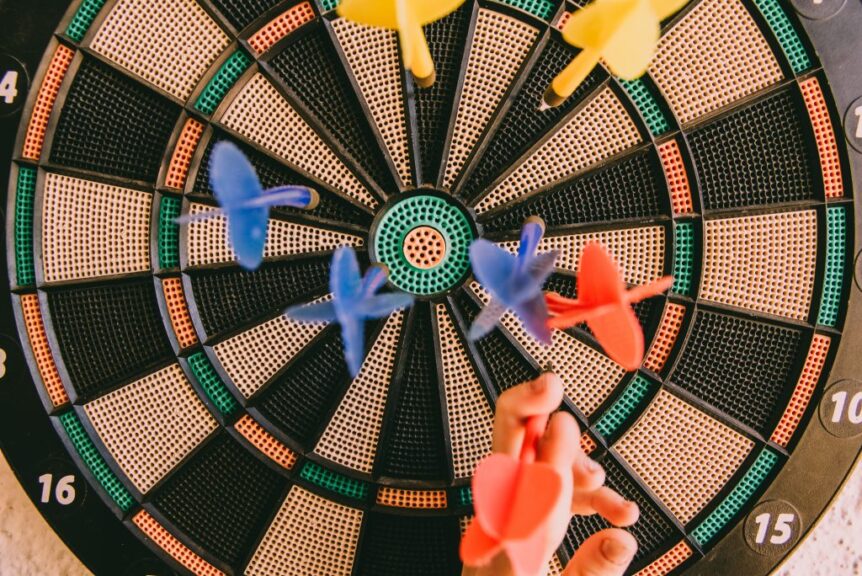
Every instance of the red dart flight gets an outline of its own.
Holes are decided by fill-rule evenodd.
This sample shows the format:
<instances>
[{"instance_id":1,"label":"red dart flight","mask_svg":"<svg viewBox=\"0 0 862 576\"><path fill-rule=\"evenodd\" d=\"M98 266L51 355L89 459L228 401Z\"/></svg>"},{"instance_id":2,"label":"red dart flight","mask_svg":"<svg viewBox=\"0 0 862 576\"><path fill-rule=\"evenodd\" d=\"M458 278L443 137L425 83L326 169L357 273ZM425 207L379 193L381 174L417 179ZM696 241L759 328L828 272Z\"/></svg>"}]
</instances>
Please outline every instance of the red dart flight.
<instances>
[{"instance_id":1,"label":"red dart flight","mask_svg":"<svg viewBox=\"0 0 862 576\"><path fill-rule=\"evenodd\" d=\"M578 287L578 299L569 299L555 293L546 294L546 299L551 317L548 321L548 326L553 329L566 329L585 322L610 358L631 372L640 366L644 355L644 339L642 329L631 305L664 292L671 287L673 280L669 275L649 284L627 290L617 266L604 247L598 244L589 244L584 248L580 261L577 279Z\"/></svg>"}]
</instances>

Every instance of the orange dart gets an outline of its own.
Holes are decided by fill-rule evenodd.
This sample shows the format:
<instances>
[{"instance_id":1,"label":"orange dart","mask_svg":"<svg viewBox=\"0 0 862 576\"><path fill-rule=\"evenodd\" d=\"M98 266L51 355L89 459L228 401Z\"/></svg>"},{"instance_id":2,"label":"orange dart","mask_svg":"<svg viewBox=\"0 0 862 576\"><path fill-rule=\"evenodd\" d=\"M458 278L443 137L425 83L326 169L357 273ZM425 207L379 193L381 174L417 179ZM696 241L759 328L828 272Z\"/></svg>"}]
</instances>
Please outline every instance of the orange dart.
<instances>
[{"instance_id":1,"label":"orange dart","mask_svg":"<svg viewBox=\"0 0 862 576\"><path fill-rule=\"evenodd\" d=\"M669 276L627 291L618 268L606 250L600 244L589 244L583 250L578 271L578 299L567 299L555 293L546 294L546 299L551 317L548 321L548 327L555 329L566 329L585 322L610 358L630 371L639 368L644 356L644 339L642 329L631 305L664 292L672 286L673 278Z\"/></svg>"},{"instance_id":2,"label":"orange dart","mask_svg":"<svg viewBox=\"0 0 862 576\"><path fill-rule=\"evenodd\" d=\"M461 557L466 566L485 566L501 551L506 553L517 576L531 576L539 573L546 561L545 555L546 533L549 520L565 498L562 477L551 465L535 461L537 444L546 427L548 415L531 417L527 423L524 441L519 459L499 453L484 458L477 466L472 483L475 517L461 542Z\"/></svg>"}]
</instances>

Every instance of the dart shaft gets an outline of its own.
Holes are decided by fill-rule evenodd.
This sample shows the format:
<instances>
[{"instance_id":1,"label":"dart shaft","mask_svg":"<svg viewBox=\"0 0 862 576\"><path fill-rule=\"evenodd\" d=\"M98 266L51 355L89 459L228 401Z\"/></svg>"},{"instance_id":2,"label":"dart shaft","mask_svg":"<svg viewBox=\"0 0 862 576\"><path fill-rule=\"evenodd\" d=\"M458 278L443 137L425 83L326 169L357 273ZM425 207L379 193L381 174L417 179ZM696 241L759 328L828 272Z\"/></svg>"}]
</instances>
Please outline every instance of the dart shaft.
<instances>
[{"instance_id":1,"label":"dart shaft","mask_svg":"<svg viewBox=\"0 0 862 576\"><path fill-rule=\"evenodd\" d=\"M600 61L598 52L585 47L552 82L544 97L544 106L549 107L557 107L570 97Z\"/></svg>"}]
</instances>

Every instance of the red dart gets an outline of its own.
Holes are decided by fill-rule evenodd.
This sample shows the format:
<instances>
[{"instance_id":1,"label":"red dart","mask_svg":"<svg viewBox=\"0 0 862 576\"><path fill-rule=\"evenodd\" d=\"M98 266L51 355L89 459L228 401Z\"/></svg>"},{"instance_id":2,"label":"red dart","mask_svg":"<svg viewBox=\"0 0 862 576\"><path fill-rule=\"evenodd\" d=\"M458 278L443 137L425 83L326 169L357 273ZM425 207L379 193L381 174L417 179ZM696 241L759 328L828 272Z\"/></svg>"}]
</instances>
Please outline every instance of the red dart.
<instances>
[{"instance_id":1,"label":"red dart","mask_svg":"<svg viewBox=\"0 0 862 576\"><path fill-rule=\"evenodd\" d=\"M563 495L563 478L550 464L535 462L537 443L547 425L548 416L532 417L527 423L523 447L518 460L504 454L493 454L483 459L478 465L472 481L475 517L461 542L461 559L468 567L485 565L502 550L506 553L517 576L535 575L539 573L547 560L545 546L547 526Z\"/></svg>"},{"instance_id":2,"label":"red dart","mask_svg":"<svg viewBox=\"0 0 862 576\"><path fill-rule=\"evenodd\" d=\"M548 326L553 329L566 329L585 322L610 358L630 371L639 368L644 356L644 339L642 329L631 305L664 292L672 286L673 277L667 276L648 284L627 290L616 264L604 248L598 244L589 244L584 248L580 261L577 279L578 285L578 299L567 299L555 293L545 295L549 311L553 316L548 321Z\"/></svg>"}]
</instances>

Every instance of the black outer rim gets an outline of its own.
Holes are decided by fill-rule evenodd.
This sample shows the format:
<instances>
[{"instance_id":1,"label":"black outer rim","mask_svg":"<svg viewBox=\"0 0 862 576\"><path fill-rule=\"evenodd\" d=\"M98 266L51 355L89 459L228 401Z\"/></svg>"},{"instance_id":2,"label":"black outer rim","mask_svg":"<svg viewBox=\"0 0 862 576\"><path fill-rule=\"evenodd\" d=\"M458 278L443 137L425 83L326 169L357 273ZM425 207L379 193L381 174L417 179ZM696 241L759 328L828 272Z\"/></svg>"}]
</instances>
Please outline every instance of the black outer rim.
<instances>
[{"instance_id":1,"label":"black outer rim","mask_svg":"<svg viewBox=\"0 0 862 576\"><path fill-rule=\"evenodd\" d=\"M55 432L58 421L46 413L40 387L34 386L28 364L30 354L25 333L16 326L12 303L15 295L0 304L0 340L9 351L7 381L15 381L17 386L0 386L0 404L15 406L15 410L0 422L0 444L20 482L43 516L74 553L97 574L135 574L171 572L158 558L167 558L155 547L156 556L125 527L133 527L125 514L125 521L118 519L116 507L93 496L91 489L78 510L61 512L38 504L38 466L47 459L59 460L89 476L87 468L76 464L78 459L64 435ZM757 502L782 499L792 503L802 515L803 533L810 530L843 484L862 447L862 438L840 440L828 434L817 417L810 418L819 398L814 398L800 426L805 430L794 440L795 448L789 462L782 451L782 468ZM826 83L823 73L816 73L825 91L830 90L838 111L832 110L834 125L839 127L847 106L862 94L862 75L852 73L862 52L862 40L857 33L862 27L862 4L850 2L838 16L822 22L796 18L805 31L824 68L836 72ZM9 7L15 0L0 0L0 36L5 42L0 49L12 53L26 65L31 77L36 77L46 45L56 45L54 34L57 22L68 22L72 12L66 0L30 0L27 13ZM743 534L744 518L740 518L704 557L691 539L686 540L696 553L688 563L687 574L744 573L767 573L788 557L759 556L746 546ZM831 373L823 378L817 394L836 381L860 378L862 360L849 346L859 338L823 330L837 342ZM29 106L14 116L0 119L0 158L13 157L12 146L21 116L31 111ZM849 292L844 328L862 325L862 289L858 272ZM845 182L862 173L862 156L841 139ZM862 211L856 208L853 261L861 257L857 249L862 234ZM676 138L686 148L685 135L675 130L652 141ZM494 3L494 7L526 18L522 12ZM14 265L11 261L2 278L8 284ZM6 163L0 169L0 181L7 181ZM7 229L3 242L3 251L13 232ZM686 325L699 305L695 304L686 316ZM170 271L154 270L154 280ZM198 116L188 109L180 117ZM821 449L825 442L831 447L828 452ZM691 299L677 298L691 306ZM691 155L683 149L686 163ZM787 73L786 60L779 59ZM764 34L774 46L770 33ZM537 18L528 20L541 26ZM88 533L99 534L98 541ZM163 194L156 191L154 201ZM199 151L192 165L199 161ZM16 18L5 17L7 11ZM752 500L750 510L758 503Z\"/></svg>"}]
</instances>

